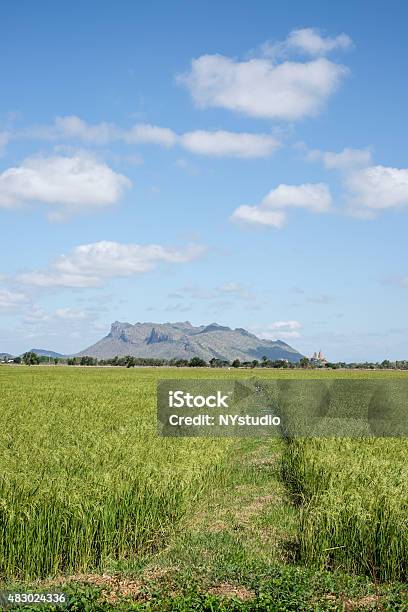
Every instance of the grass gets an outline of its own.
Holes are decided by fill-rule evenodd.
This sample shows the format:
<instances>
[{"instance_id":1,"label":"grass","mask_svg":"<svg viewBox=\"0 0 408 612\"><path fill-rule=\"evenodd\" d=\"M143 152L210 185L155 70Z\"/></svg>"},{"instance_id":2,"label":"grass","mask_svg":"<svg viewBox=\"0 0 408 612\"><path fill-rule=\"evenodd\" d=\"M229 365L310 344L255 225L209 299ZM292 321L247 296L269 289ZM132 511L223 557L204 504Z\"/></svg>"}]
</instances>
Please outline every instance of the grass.
<instances>
[{"instance_id":1,"label":"grass","mask_svg":"<svg viewBox=\"0 0 408 612\"><path fill-rule=\"evenodd\" d=\"M60 585L72 595L71 610L103 611L113 609L132 610L324 610L375 609L378 603L386 610L406 610L406 576L406 470L404 462L407 441L375 440L370 442L313 440L288 444L278 439L158 439L155 424L155 387L157 379L167 377L248 378L248 371L203 370L17 367L1 367L0 372L0 567L2 587ZM365 377L363 372L294 372L256 370L256 377ZM369 376L388 376L383 371ZM287 482L282 481L282 465Z\"/></svg>"}]
</instances>

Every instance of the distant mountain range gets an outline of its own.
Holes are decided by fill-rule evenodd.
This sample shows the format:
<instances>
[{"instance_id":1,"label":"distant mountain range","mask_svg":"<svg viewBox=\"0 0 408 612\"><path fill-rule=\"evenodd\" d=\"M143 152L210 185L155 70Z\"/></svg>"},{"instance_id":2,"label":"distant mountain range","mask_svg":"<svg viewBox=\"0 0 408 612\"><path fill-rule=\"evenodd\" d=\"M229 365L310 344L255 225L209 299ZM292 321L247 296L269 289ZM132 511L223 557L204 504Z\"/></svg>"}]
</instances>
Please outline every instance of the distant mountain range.
<instances>
[{"instance_id":1,"label":"distant mountain range","mask_svg":"<svg viewBox=\"0 0 408 612\"><path fill-rule=\"evenodd\" d=\"M56 358L62 358L66 356L64 355L50 350L33 348L28 352L32 352L38 355L38 356L42 356Z\"/></svg>"},{"instance_id":2,"label":"distant mountain range","mask_svg":"<svg viewBox=\"0 0 408 612\"><path fill-rule=\"evenodd\" d=\"M244 361L261 360L263 356L273 360L284 359L293 362L299 361L302 355L283 341L261 339L242 328L233 329L213 323L206 326L194 326L189 322L183 322L159 324L155 323L139 323L133 324L115 321L111 326L109 334L93 345L79 352L77 356L91 356L100 359L106 359L128 355L147 358L170 359L190 359L194 357L199 357L207 361L213 358L230 361L237 359Z\"/></svg>"},{"instance_id":3,"label":"distant mountain range","mask_svg":"<svg viewBox=\"0 0 408 612\"><path fill-rule=\"evenodd\" d=\"M63 358L67 356L54 351L43 349L33 348L26 352L31 352L36 354L39 356L41 356L53 358ZM15 358L16 357L8 353L1 353L0 351L0 360L11 359ZM19 356L21 356L25 353L23 353Z\"/></svg>"}]
</instances>

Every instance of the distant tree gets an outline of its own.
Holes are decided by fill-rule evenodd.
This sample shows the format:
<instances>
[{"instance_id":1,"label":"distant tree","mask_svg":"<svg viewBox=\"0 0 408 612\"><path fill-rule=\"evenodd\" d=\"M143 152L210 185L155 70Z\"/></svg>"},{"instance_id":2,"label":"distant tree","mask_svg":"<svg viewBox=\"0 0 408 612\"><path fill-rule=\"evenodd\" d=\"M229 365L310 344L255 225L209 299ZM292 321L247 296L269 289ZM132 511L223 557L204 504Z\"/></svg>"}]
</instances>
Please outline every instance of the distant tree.
<instances>
[{"instance_id":1,"label":"distant tree","mask_svg":"<svg viewBox=\"0 0 408 612\"><path fill-rule=\"evenodd\" d=\"M40 363L40 359L38 355L35 353L31 351L30 351L23 354L22 359L25 365L37 365Z\"/></svg>"},{"instance_id":2,"label":"distant tree","mask_svg":"<svg viewBox=\"0 0 408 612\"><path fill-rule=\"evenodd\" d=\"M232 367L237 368L239 368L241 364L240 360L239 359L235 359L232 363Z\"/></svg>"},{"instance_id":3,"label":"distant tree","mask_svg":"<svg viewBox=\"0 0 408 612\"><path fill-rule=\"evenodd\" d=\"M307 368L309 366L310 362L308 358L306 357L302 357L299 362L300 367L305 368Z\"/></svg>"},{"instance_id":4,"label":"distant tree","mask_svg":"<svg viewBox=\"0 0 408 612\"><path fill-rule=\"evenodd\" d=\"M96 359L92 357L88 356L82 356L80 360L80 365L83 366L91 366L96 365Z\"/></svg>"},{"instance_id":5,"label":"distant tree","mask_svg":"<svg viewBox=\"0 0 408 612\"><path fill-rule=\"evenodd\" d=\"M251 364L251 367L254 368L258 367L259 363L259 361L257 360L253 360Z\"/></svg>"},{"instance_id":6,"label":"distant tree","mask_svg":"<svg viewBox=\"0 0 408 612\"><path fill-rule=\"evenodd\" d=\"M173 359L169 361L168 365L178 367L188 367L189 363L188 360L184 359Z\"/></svg>"},{"instance_id":7,"label":"distant tree","mask_svg":"<svg viewBox=\"0 0 408 612\"><path fill-rule=\"evenodd\" d=\"M14 358L13 361L16 364L21 364L22 359L20 358L22 357L18 356Z\"/></svg>"},{"instance_id":8,"label":"distant tree","mask_svg":"<svg viewBox=\"0 0 408 612\"><path fill-rule=\"evenodd\" d=\"M129 355L125 357L125 364L127 368L135 367L136 363L136 361L135 357Z\"/></svg>"},{"instance_id":9,"label":"distant tree","mask_svg":"<svg viewBox=\"0 0 408 612\"><path fill-rule=\"evenodd\" d=\"M192 367L205 367L207 366L207 362L202 359L198 357L193 357L189 362L189 366Z\"/></svg>"},{"instance_id":10,"label":"distant tree","mask_svg":"<svg viewBox=\"0 0 408 612\"><path fill-rule=\"evenodd\" d=\"M218 360L214 357L209 360L209 363L212 368L213 367L217 367L217 364Z\"/></svg>"}]
</instances>

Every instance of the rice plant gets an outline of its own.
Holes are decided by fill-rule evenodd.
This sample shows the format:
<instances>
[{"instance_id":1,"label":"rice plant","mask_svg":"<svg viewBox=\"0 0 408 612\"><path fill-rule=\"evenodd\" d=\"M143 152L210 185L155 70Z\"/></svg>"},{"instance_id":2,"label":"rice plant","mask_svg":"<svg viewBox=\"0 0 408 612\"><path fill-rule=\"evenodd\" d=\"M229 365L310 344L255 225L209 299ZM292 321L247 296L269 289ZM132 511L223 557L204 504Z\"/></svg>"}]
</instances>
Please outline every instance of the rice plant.
<instances>
[{"instance_id":1,"label":"rice plant","mask_svg":"<svg viewBox=\"0 0 408 612\"><path fill-rule=\"evenodd\" d=\"M0 571L3 577L38 577L100 568L111 558L122 559L147 553L160 545L212 475L222 459L229 444L227 440L181 439L165 439L156 437L155 398L156 373L147 370L131 371L127 370L48 368L3 368L1 372L0 457Z\"/></svg>"},{"instance_id":2,"label":"rice plant","mask_svg":"<svg viewBox=\"0 0 408 612\"><path fill-rule=\"evenodd\" d=\"M302 559L305 563L320 567L339 568L346 571L367 574L376 580L406 580L408 561L408 438L368 438L362 439L299 439L290 441L285 452L283 463L284 476L301 503L301 523L299 529L299 540Z\"/></svg>"},{"instance_id":3,"label":"rice plant","mask_svg":"<svg viewBox=\"0 0 408 612\"><path fill-rule=\"evenodd\" d=\"M197 378L249 377L248 371L147 369L43 367L5 367L0 367L0 577L10 580L14 578L33 578L101 569L111 560L135 559L156 550L164 544L182 517L197 504L202 492L220 477L226 453L232 451L233 439L185 438L159 438L156 434L155 389L158 378L192 377ZM303 559L310 564L367 573L382 579L404 578L407 572L408 544L408 477L406 461L408 440L335 441L321 440L295 441L288 445L284 457L284 475L303 500L300 530L300 542ZM325 377L331 372L257 371L255 376L265 378ZM346 372L335 376L360 377L362 373Z\"/></svg>"}]
</instances>

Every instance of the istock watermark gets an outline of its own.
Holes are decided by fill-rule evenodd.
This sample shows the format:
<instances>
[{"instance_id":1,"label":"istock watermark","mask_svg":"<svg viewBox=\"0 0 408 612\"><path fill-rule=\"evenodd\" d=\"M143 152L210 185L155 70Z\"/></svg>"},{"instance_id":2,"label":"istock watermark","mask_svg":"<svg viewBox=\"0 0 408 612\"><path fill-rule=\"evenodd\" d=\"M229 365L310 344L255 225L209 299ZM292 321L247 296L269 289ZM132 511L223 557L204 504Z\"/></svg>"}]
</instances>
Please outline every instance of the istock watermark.
<instances>
[{"instance_id":1,"label":"istock watermark","mask_svg":"<svg viewBox=\"0 0 408 612\"><path fill-rule=\"evenodd\" d=\"M213 408L228 408L228 404L227 402L231 395L231 391L227 395L223 395L218 389L215 395L194 395L190 393L186 393L180 389L175 391L171 390L168 392L169 408L179 408L190 407L200 408L204 407Z\"/></svg>"},{"instance_id":2,"label":"istock watermark","mask_svg":"<svg viewBox=\"0 0 408 612\"><path fill-rule=\"evenodd\" d=\"M207 436L212 437L233 436L334 437L408 437L408 380L402 379L379 380L367 379L335 379L321 380L290 379L268 380L252 378L245 380L224 380L180 379L159 381L157 388L157 402L158 434L162 436Z\"/></svg>"}]
</instances>

